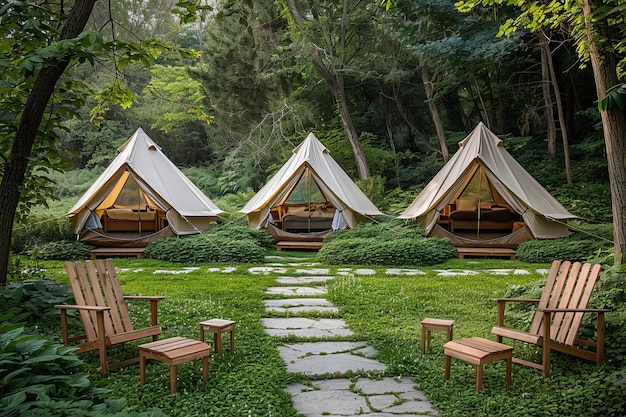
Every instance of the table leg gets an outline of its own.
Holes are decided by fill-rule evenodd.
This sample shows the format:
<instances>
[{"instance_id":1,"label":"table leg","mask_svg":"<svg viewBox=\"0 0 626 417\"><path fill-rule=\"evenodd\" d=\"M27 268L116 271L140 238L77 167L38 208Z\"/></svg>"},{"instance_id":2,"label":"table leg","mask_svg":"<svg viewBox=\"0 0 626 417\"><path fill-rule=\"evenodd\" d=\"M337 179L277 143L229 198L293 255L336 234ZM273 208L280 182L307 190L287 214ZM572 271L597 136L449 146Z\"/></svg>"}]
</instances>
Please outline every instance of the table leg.
<instances>
[{"instance_id":1,"label":"table leg","mask_svg":"<svg viewBox=\"0 0 626 417\"><path fill-rule=\"evenodd\" d=\"M177 388L177 370L176 365L170 365L170 377L171 393L175 395Z\"/></svg>"},{"instance_id":2,"label":"table leg","mask_svg":"<svg viewBox=\"0 0 626 417\"><path fill-rule=\"evenodd\" d=\"M480 391L482 389L483 371L483 365L475 365L476 371L476 391Z\"/></svg>"}]
</instances>

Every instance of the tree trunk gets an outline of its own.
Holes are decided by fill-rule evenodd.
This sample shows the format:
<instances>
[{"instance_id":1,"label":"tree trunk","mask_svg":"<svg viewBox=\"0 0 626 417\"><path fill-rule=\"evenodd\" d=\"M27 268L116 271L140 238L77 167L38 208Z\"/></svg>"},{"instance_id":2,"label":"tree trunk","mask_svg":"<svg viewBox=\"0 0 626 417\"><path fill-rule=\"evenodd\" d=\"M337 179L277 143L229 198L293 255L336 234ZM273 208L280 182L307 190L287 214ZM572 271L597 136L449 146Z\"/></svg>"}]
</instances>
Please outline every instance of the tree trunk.
<instances>
[{"instance_id":1,"label":"tree trunk","mask_svg":"<svg viewBox=\"0 0 626 417\"><path fill-rule=\"evenodd\" d=\"M427 67L424 63L421 67L421 74L423 86L425 91L431 117L435 126L440 147L444 163L447 163L449 159L449 151L447 145L445 134L439 112L433 97L433 82L430 78Z\"/></svg>"},{"instance_id":2,"label":"tree trunk","mask_svg":"<svg viewBox=\"0 0 626 417\"><path fill-rule=\"evenodd\" d=\"M617 108L615 109L601 111L601 116L607 154L612 203L614 236L614 252L615 262L624 262L623 255L626 249L626 121L623 111ZM617 69L615 57L611 52L604 50L600 52L596 35L601 29L592 18L592 0L583 0L583 9L587 39L589 43L589 51L596 87L597 94L599 101L606 97L607 89L618 84Z\"/></svg>"},{"instance_id":3,"label":"tree trunk","mask_svg":"<svg viewBox=\"0 0 626 417\"><path fill-rule=\"evenodd\" d=\"M4 169L0 186L0 241L2 245L0 251L0 285L6 285L9 260L10 246L14 218L19 200L19 188L23 181L33 146L48 103L57 82L65 70L70 61L71 56L62 56L58 61L51 63L40 70L32 89L27 98ZM76 0L72 8L67 21L61 31L60 40L75 38L82 32L94 6L96 0Z\"/></svg>"},{"instance_id":4,"label":"tree trunk","mask_svg":"<svg viewBox=\"0 0 626 417\"><path fill-rule=\"evenodd\" d=\"M309 36L303 33L304 37L309 45L312 62L315 67L320 73L331 90L338 109L338 113L351 148L356 164L359 177L363 179L370 177L370 172L363 148L353 123L347 102L344 81L342 74L335 70L331 70L320 55L320 46L315 43ZM346 27L348 16L348 7L347 0L344 0L342 17L340 38L339 42L341 53L345 54L346 42L347 37L346 32ZM304 20L294 0L286 0L287 9L291 15L299 31L303 32ZM332 57L336 58L333 51L324 51L328 54L332 54Z\"/></svg>"},{"instance_id":5,"label":"tree trunk","mask_svg":"<svg viewBox=\"0 0 626 417\"><path fill-rule=\"evenodd\" d=\"M544 35L542 31L538 32L538 36L541 48L542 89L544 98L546 124L547 130L547 147L548 153L552 158L556 158L556 127L554 119L554 113L552 97L550 87L550 72L548 66L548 57L551 56L551 52L548 39Z\"/></svg>"},{"instance_id":6,"label":"tree trunk","mask_svg":"<svg viewBox=\"0 0 626 417\"><path fill-rule=\"evenodd\" d=\"M548 45L546 52L546 58L552 84L554 90L557 110L563 145L564 159L566 174L566 178L568 185L573 183L571 171L571 165L569 149L569 141L567 128L565 118L563 111L563 105L557 78L556 77L552 55L552 54Z\"/></svg>"}]
</instances>

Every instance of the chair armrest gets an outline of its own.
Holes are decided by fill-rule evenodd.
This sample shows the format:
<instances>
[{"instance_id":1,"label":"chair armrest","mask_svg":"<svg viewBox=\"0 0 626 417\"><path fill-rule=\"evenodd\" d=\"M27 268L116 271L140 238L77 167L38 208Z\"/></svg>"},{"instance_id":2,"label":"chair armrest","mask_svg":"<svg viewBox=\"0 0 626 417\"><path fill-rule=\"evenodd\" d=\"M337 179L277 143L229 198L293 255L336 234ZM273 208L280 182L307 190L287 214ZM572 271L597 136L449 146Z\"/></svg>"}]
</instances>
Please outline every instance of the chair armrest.
<instances>
[{"instance_id":1,"label":"chair armrest","mask_svg":"<svg viewBox=\"0 0 626 417\"><path fill-rule=\"evenodd\" d=\"M107 311L112 309L109 307L92 306L70 305L55 305L54 308L65 310L71 309L76 310L99 311Z\"/></svg>"},{"instance_id":2,"label":"chair armrest","mask_svg":"<svg viewBox=\"0 0 626 417\"><path fill-rule=\"evenodd\" d=\"M128 295L124 295L122 298L132 300L130 299L141 300L150 300L150 301L154 300L158 301L163 299L166 297L164 296L148 296Z\"/></svg>"},{"instance_id":3,"label":"chair armrest","mask_svg":"<svg viewBox=\"0 0 626 417\"><path fill-rule=\"evenodd\" d=\"M539 299L519 298L491 298L492 301L503 302L518 302L535 303L539 303Z\"/></svg>"}]
</instances>

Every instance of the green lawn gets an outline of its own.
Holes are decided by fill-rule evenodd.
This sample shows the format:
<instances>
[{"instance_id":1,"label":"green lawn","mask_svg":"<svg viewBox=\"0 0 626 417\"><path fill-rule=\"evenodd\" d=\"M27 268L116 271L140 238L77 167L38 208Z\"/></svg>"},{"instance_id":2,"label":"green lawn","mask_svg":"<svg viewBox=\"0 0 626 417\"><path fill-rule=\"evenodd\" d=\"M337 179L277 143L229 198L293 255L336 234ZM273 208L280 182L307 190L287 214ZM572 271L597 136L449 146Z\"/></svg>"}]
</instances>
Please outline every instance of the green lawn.
<instances>
[{"instance_id":1,"label":"green lawn","mask_svg":"<svg viewBox=\"0 0 626 417\"><path fill-rule=\"evenodd\" d=\"M433 333L433 351L424 356L420 354L420 321L426 317L455 319L454 338L477 336L493 339L489 332L496 319L495 303L489 298L503 295L510 285L519 285L538 280L542 276L535 270L550 267L505 260L455 260L438 266L420 269L424 275L388 275L385 268L376 268L376 275L338 275L328 283L329 292L326 298L339 307L339 314L356 334L349 339L366 341L379 350L378 360L388 364L388 376L409 376L445 416L590 416L625 415L626 394L613 383L620 377L614 369L606 365L596 365L558 354L554 354L552 377L544 380L539 371L514 365L512 387L505 389L503 361L485 365L484 390L477 394L474 389L474 371L471 365L453 359L451 380L443 381L443 332ZM159 317L165 337L178 336L199 338L199 321L216 317L237 320L235 355L212 356L208 383L202 380L201 363L197 361L179 366L178 394L169 395L169 369L163 364L149 360L147 385L140 387L138 365L118 368L105 378L99 378L97 356L91 353L81 355L88 363L92 380L113 391L112 396L127 398L130 404L142 411L157 407L170 416L218 416L223 417L296 416L290 396L282 391L288 383L304 378L288 374L276 348L282 341L264 334L259 320L266 315L262 300L270 297L263 292L267 287L280 285L275 282L277 274L257 275L248 272L249 265L238 265L235 272L208 272L209 268L223 268L225 265L202 265L189 273L176 273L185 266L144 259L116 259L116 263L124 292L128 294L163 295L167 297L160 305ZM64 282L66 278L60 262L47 262L47 277ZM131 315L148 320L147 309L138 302L131 304ZM497 274L486 271L492 269L526 269L530 274ZM136 344L113 350L112 354L120 356L136 353ZM477 270L478 274L442 275L441 270ZM534 354L533 350L516 347L517 353L528 357ZM315 255L284 252L279 254L288 256ZM287 265L287 275L293 275L296 267ZM334 276L338 267L328 267Z\"/></svg>"}]
</instances>

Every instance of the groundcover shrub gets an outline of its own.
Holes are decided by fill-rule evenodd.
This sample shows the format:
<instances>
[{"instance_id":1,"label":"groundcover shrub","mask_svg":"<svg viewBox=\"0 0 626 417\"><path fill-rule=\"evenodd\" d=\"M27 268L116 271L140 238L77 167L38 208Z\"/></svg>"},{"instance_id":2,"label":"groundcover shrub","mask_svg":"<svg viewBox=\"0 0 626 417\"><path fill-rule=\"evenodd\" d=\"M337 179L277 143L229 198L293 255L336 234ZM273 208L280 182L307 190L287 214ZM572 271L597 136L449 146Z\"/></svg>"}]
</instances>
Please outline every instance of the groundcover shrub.
<instances>
[{"instance_id":1,"label":"groundcover shrub","mask_svg":"<svg viewBox=\"0 0 626 417\"><path fill-rule=\"evenodd\" d=\"M265 250L255 241L251 239L239 239L204 233L202 234L177 238L161 238L149 244L144 253L144 257L156 259L170 262L196 264L205 262L256 263L263 261Z\"/></svg>"},{"instance_id":2,"label":"groundcover shrub","mask_svg":"<svg viewBox=\"0 0 626 417\"><path fill-rule=\"evenodd\" d=\"M63 240L63 241L50 242L44 244L35 251L36 257L43 260L77 260L88 259L94 246L88 245L82 242L76 241Z\"/></svg>"},{"instance_id":3,"label":"groundcover shrub","mask_svg":"<svg viewBox=\"0 0 626 417\"><path fill-rule=\"evenodd\" d=\"M165 416L161 411L139 412L129 408L125 399L104 399L110 390L95 387L88 378L87 374L81 371L83 363L73 352L73 348L25 334L23 325L6 323L11 315L2 315L0 319L0 416L40 416L44 417L55 416L115 416L119 417L134 416Z\"/></svg>"},{"instance_id":4,"label":"groundcover shrub","mask_svg":"<svg viewBox=\"0 0 626 417\"><path fill-rule=\"evenodd\" d=\"M613 244L613 229L612 224L587 224L576 222L572 222L572 229L576 231L570 237L555 239L536 239L520 244L516 252L516 257L523 262L540 263L549 263L556 259L562 260L579 261L585 261L593 257L597 257L600 252L612 250Z\"/></svg>"},{"instance_id":5,"label":"groundcover shrub","mask_svg":"<svg viewBox=\"0 0 626 417\"><path fill-rule=\"evenodd\" d=\"M52 219L42 216L33 216L31 215L24 220L23 224L16 224L13 229L11 244L11 249L14 253L21 254L32 251L36 246L51 242L66 240L71 240L74 236L72 223L65 217Z\"/></svg>"},{"instance_id":6,"label":"groundcover shrub","mask_svg":"<svg viewBox=\"0 0 626 417\"><path fill-rule=\"evenodd\" d=\"M392 266L425 266L437 264L458 256L457 250L449 240L437 238L424 238L420 230L413 225L406 226L397 222L390 222L377 225L370 224L361 226L354 229L335 232L325 239L325 244L319 252L320 261L330 264L354 264Z\"/></svg>"},{"instance_id":7,"label":"groundcover shrub","mask_svg":"<svg viewBox=\"0 0 626 417\"><path fill-rule=\"evenodd\" d=\"M0 288L0 315L11 314L11 318L6 320L15 323L22 323L32 330L36 329L38 334L49 335L59 335L60 324L58 312L53 306L59 304L75 304L71 289L68 285L45 279L34 279L15 284L11 284Z\"/></svg>"},{"instance_id":8,"label":"groundcover shrub","mask_svg":"<svg viewBox=\"0 0 626 417\"><path fill-rule=\"evenodd\" d=\"M270 248L275 246L274 240L271 234L266 230L258 230L250 228L247 224L230 223L225 225L212 227L205 233L210 236L219 236L226 239L241 241L251 240L263 247Z\"/></svg>"}]
</instances>

